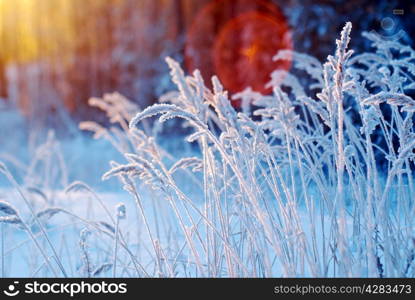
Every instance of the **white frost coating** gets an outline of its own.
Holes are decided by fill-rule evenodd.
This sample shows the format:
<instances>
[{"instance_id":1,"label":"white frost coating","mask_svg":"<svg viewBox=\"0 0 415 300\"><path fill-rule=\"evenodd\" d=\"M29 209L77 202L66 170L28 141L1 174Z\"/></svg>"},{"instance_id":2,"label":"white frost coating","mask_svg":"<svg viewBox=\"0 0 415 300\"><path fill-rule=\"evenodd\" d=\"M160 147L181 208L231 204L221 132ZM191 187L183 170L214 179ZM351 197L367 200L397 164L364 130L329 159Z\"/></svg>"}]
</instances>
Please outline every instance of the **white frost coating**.
<instances>
[{"instance_id":1,"label":"white frost coating","mask_svg":"<svg viewBox=\"0 0 415 300\"><path fill-rule=\"evenodd\" d=\"M347 23L341 32L336 51L323 62L304 54L283 50L274 59L293 59L293 73L276 70L269 76L273 94L263 95L249 88L231 98L242 100L242 112L235 109L225 88L217 77L212 78L213 89L207 88L198 70L187 76L175 60L167 59L177 90L169 92L159 103L142 110L119 94L110 94L90 100L90 104L102 110L110 120L107 126L85 121L79 126L110 143L116 150L99 187L76 181L69 185L55 185L63 170L53 154L58 152L58 142L52 134L37 151L33 161L16 164L26 175L20 184L0 162L0 173L17 193L0 191L0 223L7 231L5 257L25 257L18 268L6 261L6 270L17 270L21 276L68 276L191 277L329 277L342 276L365 277L415 277L414 166L415 133L413 119L414 101L406 92L414 86L414 51L398 41L382 41L372 34L365 34L374 45L374 52L353 55L349 47L351 24ZM86 159L69 161L68 168L79 168L93 178L93 170ZM109 150L89 148L81 155L102 156ZM114 193L105 194L100 189L111 184L117 185ZM7 156L1 156L13 172L15 165ZM178 134L180 125L186 126L186 133ZM34 208L29 216L26 207ZM305 76L297 77L297 69Z\"/></svg>"}]
</instances>

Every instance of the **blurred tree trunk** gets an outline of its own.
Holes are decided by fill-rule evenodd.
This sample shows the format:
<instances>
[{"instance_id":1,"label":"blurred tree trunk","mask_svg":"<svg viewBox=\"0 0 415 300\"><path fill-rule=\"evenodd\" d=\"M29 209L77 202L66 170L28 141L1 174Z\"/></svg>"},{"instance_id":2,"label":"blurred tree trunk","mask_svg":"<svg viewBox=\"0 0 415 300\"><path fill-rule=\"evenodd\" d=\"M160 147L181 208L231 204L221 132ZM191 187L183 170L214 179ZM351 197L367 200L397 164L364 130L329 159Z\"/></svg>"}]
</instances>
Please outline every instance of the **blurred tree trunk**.
<instances>
[{"instance_id":1,"label":"blurred tree trunk","mask_svg":"<svg viewBox=\"0 0 415 300\"><path fill-rule=\"evenodd\" d=\"M182 0L175 0L175 9L177 24L177 34L180 38L184 33L185 31L184 24L185 21L184 16L184 9L183 4L184 4Z\"/></svg>"},{"instance_id":2,"label":"blurred tree trunk","mask_svg":"<svg viewBox=\"0 0 415 300\"><path fill-rule=\"evenodd\" d=\"M0 59L0 98L7 98L8 96L8 84L6 74L6 67L4 63Z\"/></svg>"}]
</instances>

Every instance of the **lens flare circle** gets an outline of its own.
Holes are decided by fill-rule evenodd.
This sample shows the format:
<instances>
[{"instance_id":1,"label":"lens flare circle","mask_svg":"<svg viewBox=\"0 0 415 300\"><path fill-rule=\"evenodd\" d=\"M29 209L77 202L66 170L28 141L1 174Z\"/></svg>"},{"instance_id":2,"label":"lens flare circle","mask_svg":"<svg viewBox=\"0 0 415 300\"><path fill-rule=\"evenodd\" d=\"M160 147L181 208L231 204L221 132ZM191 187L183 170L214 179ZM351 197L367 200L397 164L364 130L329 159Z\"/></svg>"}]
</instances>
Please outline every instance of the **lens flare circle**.
<instances>
[{"instance_id":1,"label":"lens flare circle","mask_svg":"<svg viewBox=\"0 0 415 300\"><path fill-rule=\"evenodd\" d=\"M283 61L273 62L272 58L279 50L286 49L291 49L291 38L286 26L275 19L265 14L257 12L250 12L241 15L228 22L222 29L215 42L213 50L213 56L214 66L216 73L222 81L225 87L232 92L238 92L249 86L254 90L263 93L268 93L271 91L265 88L265 84L269 81L271 72L276 69L281 69L288 70L291 64L290 61Z\"/></svg>"},{"instance_id":2,"label":"lens flare circle","mask_svg":"<svg viewBox=\"0 0 415 300\"><path fill-rule=\"evenodd\" d=\"M272 91L263 87L270 79L270 73L276 69L288 70L291 65L290 61L273 62L272 58L280 49L293 49L290 29L284 16L280 10L275 4L262 0L217 0L209 3L197 14L187 33L185 49L185 67L190 73L199 68L208 86L210 86L210 77L216 74L231 93L236 93L250 86L255 90L264 93L268 93Z\"/></svg>"}]
</instances>

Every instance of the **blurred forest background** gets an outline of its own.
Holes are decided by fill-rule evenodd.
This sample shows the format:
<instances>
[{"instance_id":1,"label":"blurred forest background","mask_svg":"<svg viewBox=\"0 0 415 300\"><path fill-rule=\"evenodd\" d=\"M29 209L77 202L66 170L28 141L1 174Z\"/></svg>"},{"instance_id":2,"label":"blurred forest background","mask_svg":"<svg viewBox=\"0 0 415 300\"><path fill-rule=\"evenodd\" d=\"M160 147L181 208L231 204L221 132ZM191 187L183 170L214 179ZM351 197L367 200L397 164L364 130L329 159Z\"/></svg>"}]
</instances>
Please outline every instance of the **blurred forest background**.
<instances>
[{"instance_id":1,"label":"blurred forest background","mask_svg":"<svg viewBox=\"0 0 415 300\"><path fill-rule=\"evenodd\" d=\"M284 0L86 0L0 0L0 104L13 104L25 115L26 119L39 125L56 127L57 119L61 123L72 120L99 119L99 115L86 105L90 96L101 96L106 93L117 91L144 107L153 102L172 87L164 57L168 55L184 63L185 56L204 55L203 45L185 53L190 33L201 21L210 24L211 30L206 31L203 26L190 37L214 39L224 21L237 16L238 8L246 5L262 7L271 5L282 14L291 31L294 50L307 53L322 59L333 52L334 41L345 21L353 21L352 49L364 50L370 46L359 36L362 30L383 30L381 23L385 16L390 16L394 23L387 30L397 31L402 28L410 32L404 38L408 44L412 44L413 23L410 16L415 16L415 5L408 1L396 1ZM209 16L200 14L208 5L215 5L222 13ZM403 14L393 14L393 9L403 9ZM187 64L189 73L194 66ZM204 75L212 75L203 69Z\"/></svg>"}]
</instances>

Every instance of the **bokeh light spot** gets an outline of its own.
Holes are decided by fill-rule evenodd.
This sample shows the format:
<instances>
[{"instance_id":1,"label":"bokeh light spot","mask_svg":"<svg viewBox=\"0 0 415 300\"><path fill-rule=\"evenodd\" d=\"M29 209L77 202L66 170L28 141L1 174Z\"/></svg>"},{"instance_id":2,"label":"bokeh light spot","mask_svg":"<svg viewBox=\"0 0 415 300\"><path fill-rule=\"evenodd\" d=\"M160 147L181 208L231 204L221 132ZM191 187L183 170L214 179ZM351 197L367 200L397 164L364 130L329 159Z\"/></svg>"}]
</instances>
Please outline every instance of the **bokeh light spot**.
<instances>
[{"instance_id":1,"label":"bokeh light spot","mask_svg":"<svg viewBox=\"0 0 415 300\"><path fill-rule=\"evenodd\" d=\"M234 94L250 86L254 90L263 93L271 93L270 89L265 88L266 83L270 80L270 75L273 70L278 69L288 70L291 65L291 61L283 61L273 62L272 57L281 49L292 49L292 41L289 27L284 16L278 7L272 3L260 0L220 0L211 2L201 10L195 18L187 35L185 54L185 63L187 70L191 72L198 68L209 86L211 75L218 75L227 90Z\"/></svg>"}]
</instances>

